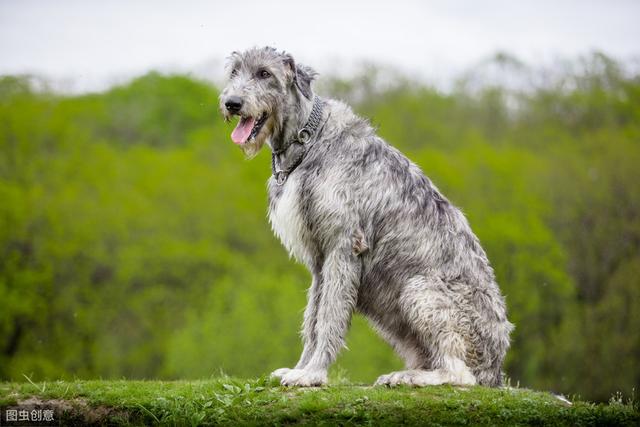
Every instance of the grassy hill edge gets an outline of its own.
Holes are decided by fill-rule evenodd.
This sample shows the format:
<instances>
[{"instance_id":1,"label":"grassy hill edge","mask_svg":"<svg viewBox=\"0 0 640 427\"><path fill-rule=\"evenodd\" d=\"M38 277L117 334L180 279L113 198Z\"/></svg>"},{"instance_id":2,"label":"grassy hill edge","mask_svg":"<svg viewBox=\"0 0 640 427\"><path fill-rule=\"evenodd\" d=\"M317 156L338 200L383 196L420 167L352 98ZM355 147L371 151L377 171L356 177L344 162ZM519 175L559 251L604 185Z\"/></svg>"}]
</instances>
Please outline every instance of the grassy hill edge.
<instances>
[{"instance_id":1,"label":"grassy hill edge","mask_svg":"<svg viewBox=\"0 0 640 427\"><path fill-rule=\"evenodd\" d=\"M571 403L564 401L549 393L517 388L492 389L481 387L460 387L442 386L419 389L402 387L392 389L357 385L333 385L328 387L308 389L289 389L281 387L265 378L246 380L225 377L206 380L188 381L63 381L36 383L0 383L0 407L2 411L2 425L6 424L7 410L54 409L54 424L108 424L113 425L172 424L176 425L237 424L265 425L290 424L393 425L397 424L442 425L640 425L640 412L637 401L614 398L607 404L595 404L577 400Z\"/></svg>"}]
</instances>

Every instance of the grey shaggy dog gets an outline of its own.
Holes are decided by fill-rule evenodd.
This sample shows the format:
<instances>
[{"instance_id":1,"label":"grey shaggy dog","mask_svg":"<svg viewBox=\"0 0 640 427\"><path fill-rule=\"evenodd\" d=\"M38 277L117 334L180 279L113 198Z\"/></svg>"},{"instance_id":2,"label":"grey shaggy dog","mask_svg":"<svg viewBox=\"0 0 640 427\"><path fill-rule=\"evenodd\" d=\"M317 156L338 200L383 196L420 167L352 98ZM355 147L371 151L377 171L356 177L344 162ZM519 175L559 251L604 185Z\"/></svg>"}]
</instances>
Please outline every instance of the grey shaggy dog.
<instances>
[{"instance_id":1,"label":"grey shaggy dog","mask_svg":"<svg viewBox=\"0 0 640 427\"><path fill-rule=\"evenodd\" d=\"M291 55L265 46L231 54L228 65L228 83L220 96L220 110L228 121L235 115L241 116L231 138L251 158L266 142L272 150L272 175L268 181L269 219L273 229L291 255L308 267L312 276L302 330L304 349L296 367L278 369L271 374L287 386L315 386L327 383L327 371L341 349L354 311L363 314L406 363L406 370L380 376L375 384L424 386L442 384L499 386L502 380L501 368L513 326L507 319L505 304L486 255L463 214L445 198L416 165L378 136L367 121L357 116L343 102L317 97L310 86L316 74L309 68L296 63Z\"/></svg>"}]
</instances>

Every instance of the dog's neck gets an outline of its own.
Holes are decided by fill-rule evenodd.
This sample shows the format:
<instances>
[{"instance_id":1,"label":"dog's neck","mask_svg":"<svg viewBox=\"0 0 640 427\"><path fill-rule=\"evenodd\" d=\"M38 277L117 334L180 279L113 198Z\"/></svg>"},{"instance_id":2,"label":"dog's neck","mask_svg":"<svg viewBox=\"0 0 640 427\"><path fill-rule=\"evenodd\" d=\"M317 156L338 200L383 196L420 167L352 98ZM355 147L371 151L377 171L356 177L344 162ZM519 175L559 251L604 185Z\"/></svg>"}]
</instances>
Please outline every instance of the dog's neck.
<instances>
[{"instance_id":1,"label":"dog's neck","mask_svg":"<svg viewBox=\"0 0 640 427\"><path fill-rule=\"evenodd\" d=\"M290 141L296 138L299 130L307 123L310 114L313 107L313 103L316 96L314 93L309 100L296 91L294 101L288 106L289 114L284 114L278 130L271 139L270 144L272 151L278 152L286 148Z\"/></svg>"},{"instance_id":2,"label":"dog's neck","mask_svg":"<svg viewBox=\"0 0 640 427\"><path fill-rule=\"evenodd\" d=\"M284 123L282 137L272 139L271 143L272 155L272 172L277 184L280 185L284 184L289 175L301 162L308 149L308 144L314 140L319 132L323 113L324 102L318 97L314 95L312 98L313 101L301 102L295 114L292 114L296 123Z\"/></svg>"}]
</instances>

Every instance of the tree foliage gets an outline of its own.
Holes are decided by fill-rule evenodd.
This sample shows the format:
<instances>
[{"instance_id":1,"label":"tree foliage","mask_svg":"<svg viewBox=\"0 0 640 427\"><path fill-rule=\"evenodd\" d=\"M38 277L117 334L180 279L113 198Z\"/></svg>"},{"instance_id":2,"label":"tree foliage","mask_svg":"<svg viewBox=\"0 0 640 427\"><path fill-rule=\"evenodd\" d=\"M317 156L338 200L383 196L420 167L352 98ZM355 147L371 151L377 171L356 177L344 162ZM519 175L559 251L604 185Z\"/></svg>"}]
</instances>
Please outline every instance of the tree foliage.
<instances>
[{"instance_id":1,"label":"tree foliage","mask_svg":"<svg viewBox=\"0 0 640 427\"><path fill-rule=\"evenodd\" d=\"M266 217L265 182L271 171L266 151L249 163L227 138L231 130L216 114L217 88L189 77L151 73L101 94L65 96L37 88L29 78L7 76L0 80L0 379L96 377L115 378L187 378L208 376L221 370L234 375L253 376L293 364L300 349L297 333L310 275L300 266L293 263L271 233ZM640 386L640 99L640 79L603 54L595 54L546 79L518 89L469 77L448 94L395 75L391 79L375 67L349 80L327 78L321 92L345 99L380 128L378 133L410 156L467 216L490 256L516 328L506 367L512 382L600 399ZM357 316L337 368L356 381L372 381L377 375L402 366L390 349ZM499 56L498 66L512 65L516 72L539 77L543 73Z\"/></svg>"}]
</instances>

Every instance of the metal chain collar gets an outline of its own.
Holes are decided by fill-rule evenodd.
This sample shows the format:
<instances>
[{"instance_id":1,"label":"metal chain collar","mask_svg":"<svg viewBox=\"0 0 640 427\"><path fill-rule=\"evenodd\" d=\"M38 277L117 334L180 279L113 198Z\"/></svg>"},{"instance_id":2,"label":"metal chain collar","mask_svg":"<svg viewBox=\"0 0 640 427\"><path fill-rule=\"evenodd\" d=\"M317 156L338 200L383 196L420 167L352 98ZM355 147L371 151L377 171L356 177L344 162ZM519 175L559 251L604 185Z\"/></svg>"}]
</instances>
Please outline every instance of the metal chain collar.
<instances>
[{"instance_id":1,"label":"metal chain collar","mask_svg":"<svg viewBox=\"0 0 640 427\"><path fill-rule=\"evenodd\" d=\"M284 147L272 151L272 173L278 185L283 185L291 172L300 164L306 152L306 144L311 140L318 128L322 119L324 102L317 95L314 100L313 106L306 124L298 130L297 135L290 139ZM290 159L288 167L282 167L282 160L281 156L287 152L291 148L296 151Z\"/></svg>"}]
</instances>

